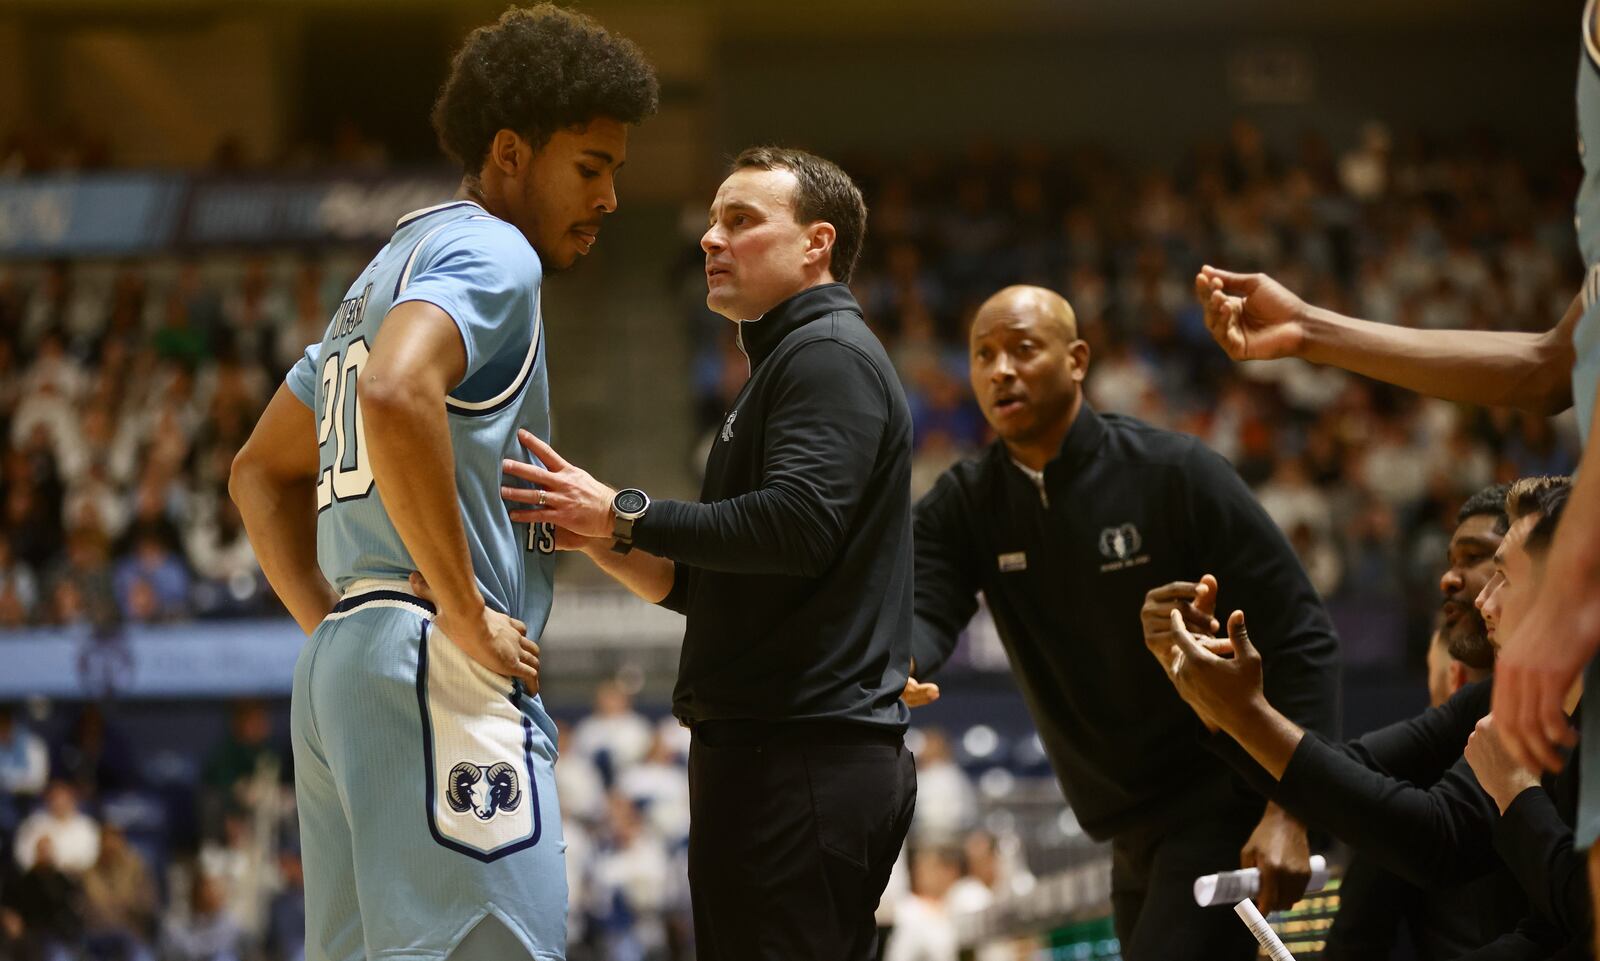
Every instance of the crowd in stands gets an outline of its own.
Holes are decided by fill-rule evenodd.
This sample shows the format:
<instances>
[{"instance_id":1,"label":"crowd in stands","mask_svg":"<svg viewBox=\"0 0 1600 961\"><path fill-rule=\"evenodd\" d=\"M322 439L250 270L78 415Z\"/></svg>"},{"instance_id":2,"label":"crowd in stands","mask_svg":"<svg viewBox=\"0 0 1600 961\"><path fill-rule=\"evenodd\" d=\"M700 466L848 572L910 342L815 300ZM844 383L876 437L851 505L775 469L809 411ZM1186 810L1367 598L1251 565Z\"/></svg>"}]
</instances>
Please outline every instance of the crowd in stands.
<instances>
[{"instance_id":1,"label":"crowd in stands","mask_svg":"<svg viewBox=\"0 0 1600 961\"><path fill-rule=\"evenodd\" d=\"M187 762L159 743L136 746L95 706L84 706L58 739L41 736L26 711L0 706L0 955L30 961L291 961L303 958L304 896L287 740L268 705L247 700L233 706L225 736ZM686 857L688 826L687 731L669 717L654 722L637 711L621 681L600 683L590 713L559 725L563 752L557 771L569 883L569 956L576 961L677 961L694 957ZM944 958L955 947L955 915L987 906L996 895L1024 893L1032 884L1015 834L982 828L976 789L941 732L918 731L918 765L926 802L918 807L909 858L903 858L880 912L881 923L901 930L898 958Z\"/></svg>"},{"instance_id":2,"label":"crowd in stands","mask_svg":"<svg viewBox=\"0 0 1600 961\"><path fill-rule=\"evenodd\" d=\"M97 705L83 706L59 739L49 741L32 727L28 713L0 706L0 837L6 852L0 859L0 956L27 961L235 961L303 958L304 897L294 833L291 770L266 705L245 701L234 707L228 733L202 756L185 759L152 744L137 749Z\"/></svg>"}]
</instances>

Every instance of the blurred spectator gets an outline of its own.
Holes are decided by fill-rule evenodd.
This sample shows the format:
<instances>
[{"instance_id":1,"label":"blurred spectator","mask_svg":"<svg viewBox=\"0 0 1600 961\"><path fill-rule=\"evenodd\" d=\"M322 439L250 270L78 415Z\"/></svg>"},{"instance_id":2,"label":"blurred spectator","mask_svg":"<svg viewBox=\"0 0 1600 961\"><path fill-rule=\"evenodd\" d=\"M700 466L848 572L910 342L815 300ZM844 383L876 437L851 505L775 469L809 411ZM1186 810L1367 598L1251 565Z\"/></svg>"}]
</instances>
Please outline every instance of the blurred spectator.
<instances>
[{"instance_id":1,"label":"blurred spectator","mask_svg":"<svg viewBox=\"0 0 1600 961\"><path fill-rule=\"evenodd\" d=\"M668 883L669 862L665 849L633 803L619 794L612 794L608 804L607 831L595 856L589 894L592 913L607 961L655 961L666 956L666 932L662 915Z\"/></svg>"},{"instance_id":2,"label":"blurred spectator","mask_svg":"<svg viewBox=\"0 0 1600 961\"><path fill-rule=\"evenodd\" d=\"M955 762L949 740L943 731L936 727L922 730L922 744L916 755L918 791L917 804L913 817L912 836L915 841L938 844L955 843L975 822L977 814L977 795L970 778Z\"/></svg>"},{"instance_id":3,"label":"blurred spectator","mask_svg":"<svg viewBox=\"0 0 1600 961\"><path fill-rule=\"evenodd\" d=\"M282 768L283 759L279 750L272 742L273 726L271 717L264 703L254 700L242 700L233 705L228 735L212 750L203 763L202 780L206 787L225 797L247 802L243 789L246 782L264 769L270 769L274 774Z\"/></svg>"},{"instance_id":4,"label":"blurred spectator","mask_svg":"<svg viewBox=\"0 0 1600 961\"><path fill-rule=\"evenodd\" d=\"M196 878L189 912L170 912L163 924L160 940L162 961L241 961L244 954L244 937L238 924L225 907L225 893L222 882L202 873Z\"/></svg>"},{"instance_id":5,"label":"blurred spectator","mask_svg":"<svg viewBox=\"0 0 1600 961\"><path fill-rule=\"evenodd\" d=\"M268 911L265 946L269 956L279 961L304 961L306 912L303 869L300 858L296 852L286 851L278 855L278 890L273 896ZM571 850L569 835L569 858Z\"/></svg>"},{"instance_id":6,"label":"blurred spectator","mask_svg":"<svg viewBox=\"0 0 1600 961\"><path fill-rule=\"evenodd\" d=\"M82 898L81 886L73 873L60 867L52 836L41 835L32 839L23 872L0 896L0 908L8 937L16 943L18 961L72 961L76 958L83 933Z\"/></svg>"},{"instance_id":7,"label":"blurred spectator","mask_svg":"<svg viewBox=\"0 0 1600 961\"><path fill-rule=\"evenodd\" d=\"M50 773L48 748L43 738L30 730L26 724L18 720L14 706L0 703L0 791L9 799L30 799L44 791Z\"/></svg>"},{"instance_id":8,"label":"blurred spectator","mask_svg":"<svg viewBox=\"0 0 1600 961\"><path fill-rule=\"evenodd\" d=\"M109 723L99 704L87 703L79 709L63 740L55 752L55 776L72 783L83 797L111 794L140 786L139 751L116 726Z\"/></svg>"},{"instance_id":9,"label":"blurred spectator","mask_svg":"<svg viewBox=\"0 0 1600 961\"><path fill-rule=\"evenodd\" d=\"M654 738L649 753L637 764L624 770L617 779L617 790L641 811L658 834L669 842L686 841L689 829L689 789L685 768L676 763L667 740L658 732Z\"/></svg>"},{"instance_id":10,"label":"blurred spectator","mask_svg":"<svg viewBox=\"0 0 1600 961\"><path fill-rule=\"evenodd\" d=\"M14 846L16 861L25 871L34 866L41 840L47 841L52 855L52 866L71 877L79 877L93 867L99 855L100 829L95 820L79 810L77 791L66 781L52 780L46 788L42 806L23 820L18 828Z\"/></svg>"},{"instance_id":11,"label":"blurred spectator","mask_svg":"<svg viewBox=\"0 0 1600 961\"><path fill-rule=\"evenodd\" d=\"M573 750L595 764L607 785L614 785L621 772L644 758L654 739L650 722L632 709L631 696L618 680L606 680L597 685L593 712L574 727Z\"/></svg>"},{"instance_id":12,"label":"blurred spectator","mask_svg":"<svg viewBox=\"0 0 1600 961\"><path fill-rule=\"evenodd\" d=\"M267 921L264 914L279 877L269 867L268 853L253 834L251 817L244 810L234 809L224 813L220 839L203 842L198 859L199 870L202 875L220 882L227 914L236 922L243 933L253 941L264 935Z\"/></svg>"},{"instance_id":13,"label":"blurred spectator","mask_svg":"<svg viewBox=\"0 0 1600 961\"><path fill-rule=\"evenodd\" d=\"M120 611L125 620L135 622L150 622L170 620L182 617L187 613L189 604L189 574L182 561L167 542L165 533L159 525L144 522L132 534L132 553L117 561L113 574L113 582Z\"/></svg>"},{"instance_id":14,"label":"blurred spectator","mask_svg":"<svg viewBox=\"0 0 1600 961\"><path fill-rule=\"evenodd\" d=\"M910 856L910 893L902 895L894 910L894 927L883 955L884 961L958 961L959 944L952 916L954 912L947 899L964 873L960 850L953 846L929 846L914 849Z\"/></svg>"},{"instance_id":15,"label":"blurred spectator","mask_svg":"<svg viewBox=\"0 0 1600 961\"><path fill-rule=\"evenodd\" d=\"M66 555L50 577L50 604L48 622L63 626L88 623L97 624L115 623L118 615L110 567L110 546L106 535L96 527L82 526L68 534Z\"/></svg>"},{"instance_id":16,"label":"blurred spectator","mask_svg":"<svg viewBox=\"0 0 1600 961\"><path fill-rule=\"evenodd\" d=\"M158 904L155 880L140 854L130 846L124 833L115 825L107 824L102 827L98 860L83 879L85 929L90 950L95 957L123 961L144 961L152 955L145 946L153 933Z\"/></svg>"},{"instance_id":17,"label":"blurred spectator","mask_svg":"<svg viewBox=\"0 0 1600 961\"><path fill-rule=\"evenodd\" d=\"M560 805L564 818L571 818L587 823L596 823L605 816L606 789L598 768L586 757L576 751L572 726L563 719L557 719L560 759L554 769Z\"/></svg>"}]
</instances>

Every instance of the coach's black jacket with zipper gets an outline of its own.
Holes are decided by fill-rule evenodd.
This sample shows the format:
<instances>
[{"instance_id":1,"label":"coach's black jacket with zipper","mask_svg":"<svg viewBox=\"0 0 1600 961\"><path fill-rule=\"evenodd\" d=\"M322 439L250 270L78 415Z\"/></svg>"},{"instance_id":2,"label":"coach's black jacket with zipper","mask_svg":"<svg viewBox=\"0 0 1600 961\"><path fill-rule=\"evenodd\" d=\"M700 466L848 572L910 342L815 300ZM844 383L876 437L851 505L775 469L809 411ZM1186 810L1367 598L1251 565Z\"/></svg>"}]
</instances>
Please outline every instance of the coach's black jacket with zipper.
<instances>
[{"instance_id":1,"label":"coach's black jacket with zipper","mask_svg":"<svg viewBox=\"0 0 1600 961\"><path fill-rule=\"evenodd\" d=\"M913 649L918 679L931 677L949 656L983 592L1028 708L1073 811L1087 834L1101 840L1131 829L1162 830L1205 813L1261 801L1199 741L1205 730L1144 644L1140 613L1147 590L1212 573L1219 579L1219 621L1236 608L1246 611L1250 636L1264 657L1265 694L1274 707L1304 728L1334 736L1338 726L1338 648L1333 625L1290 545L1228 462L1191 436L1155 428L1129 417L1097 413L1085 402L1038 485L1014 463L1003 441L947 470L915 508L916 601Z\"/></svg>"},{"instance_id":2,"label":"coach's black jacket with zipper","mask_svg":"<svg viewBox=\"0 0 1600 961\"><path fill-rule=\"evenodd\" d=\"M751 376L719 429L709 455L700 502L655 501L634 527L635 547L675 561L675 583L662 605L687 615L673 712L682 720L844 721L904 731L910 717L901 697L909 666L913 583L910 501L911 421L905 395L884 348L866 325L848 286L834 282L805 290L740 328L741 345L750 360Z\"/></svg>"}]
</instances>

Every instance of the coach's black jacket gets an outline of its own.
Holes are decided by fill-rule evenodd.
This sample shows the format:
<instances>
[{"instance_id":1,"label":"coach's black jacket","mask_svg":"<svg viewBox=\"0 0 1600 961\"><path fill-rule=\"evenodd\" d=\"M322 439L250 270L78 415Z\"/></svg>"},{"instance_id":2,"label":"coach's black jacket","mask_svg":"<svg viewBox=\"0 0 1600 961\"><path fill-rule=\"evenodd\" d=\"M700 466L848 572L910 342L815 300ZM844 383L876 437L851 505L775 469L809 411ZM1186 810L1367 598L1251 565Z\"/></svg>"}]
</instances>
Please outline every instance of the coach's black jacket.
<instances>
[{"instance_id":1,"label":"coach's black jacket","mask_svg":"<svg viewBox=\"0 0 1600 961\"><path fill-rule=\"evenodd\" d=\"M1200 745L1203 728L1144 645L1140 613L1147 590L1212 572L1220 581L1218 620L1235 608L1247 611L1252 638L1260 637L1269 701L1303 727L1332 734L1337 728L1338 646L1330 620L1285 538L1226 460L1189 436L1160 430L1128 417L1096 414L1085 402L1045 475L1043 491L1012 461L1002 442L947 471L915 508L916 614L913 653L918 678L928 677L947 659L983 592L1042 740L1079 822L1090 836L1101 840L1132 827L1161 827L1198 812L1246 802L1247 790L1221 760Z\"/></svg>"},{"instance_id":2,"label":"coach's black jacket","mask_svg":"<svg viewBox=\"0 0 1600 961\"><path fill-rule=\"evenodd\" d=\"M688 616L673 713L690 723L714 719L846 721L904 730L910 717L901 696L908 672L912 595L910 500L911 421L905 396L882 345L865 325L858 305L845 284L829 284L805 290L740 328L741 344L749 358L752 375L729 412L709 454L700 503L656 501L635 527L636 547L676 561L674 586L663 604Z\"/></svg>"}]
</instances>

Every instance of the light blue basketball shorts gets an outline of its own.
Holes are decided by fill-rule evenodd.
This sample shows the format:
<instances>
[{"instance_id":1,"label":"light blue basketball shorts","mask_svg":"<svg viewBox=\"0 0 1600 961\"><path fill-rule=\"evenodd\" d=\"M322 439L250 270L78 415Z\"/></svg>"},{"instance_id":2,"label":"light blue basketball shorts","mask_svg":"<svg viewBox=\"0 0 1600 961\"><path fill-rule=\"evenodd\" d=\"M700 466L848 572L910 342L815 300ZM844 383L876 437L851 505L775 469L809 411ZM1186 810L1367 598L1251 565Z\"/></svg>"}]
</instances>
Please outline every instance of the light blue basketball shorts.
<instances>
[{"instance_id":1,"label":"light blue basketball shorts","mask_svg":"<svg viewBox=\"0 0 1600 961\"><path fill-rule=\"evenodd\" d=\"M404 582L362 581L353 586L313 634L297 660L292 697L292 733L306 894L308 961L440 961L482 920L493 915L540 961L561 961L565 956L567 894L563 839L553 774L555 730L536 695L474 662L432 625L433 607L411 593Z\"/></svg>"}]
</instances>

